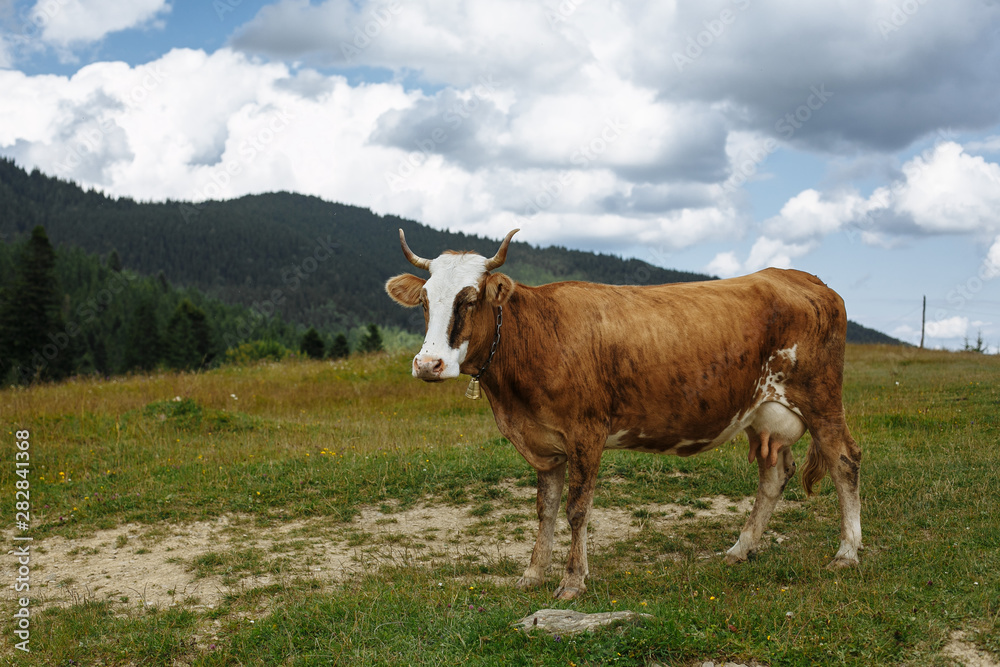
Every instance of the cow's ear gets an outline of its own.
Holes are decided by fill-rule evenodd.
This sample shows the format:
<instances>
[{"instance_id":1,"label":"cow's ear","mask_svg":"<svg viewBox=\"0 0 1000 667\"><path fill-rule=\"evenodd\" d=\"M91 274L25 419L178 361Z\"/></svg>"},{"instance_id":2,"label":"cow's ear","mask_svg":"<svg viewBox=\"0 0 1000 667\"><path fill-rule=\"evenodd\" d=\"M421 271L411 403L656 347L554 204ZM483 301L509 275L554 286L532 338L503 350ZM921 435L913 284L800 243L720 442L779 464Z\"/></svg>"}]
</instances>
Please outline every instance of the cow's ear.
<instances>
[{"instance_id":1,"label":"cow's ear","mask_svg":"<svg viewBox=\"0 0 1000 667\"><path fill-rule=\"evenodd\" d=\"M389 279L386 283L385 288L387 293L393 300L402 305L408 307L414 307L420 304L421 296L425 280L411 274L402 274Z\"/></svg>"},{"instance_id":2,"label":"cow's ear","mask_svg":"<svg viewBox=\"0 0 1000 667\"><path fill-rule=\"evenodd\" d=\"M490 274L487 278L485 289L485 295L487 300L495 305L504 305L510 297L515 288L515 284L513 280L504 274Z\"/></svg>"}]
</instances>

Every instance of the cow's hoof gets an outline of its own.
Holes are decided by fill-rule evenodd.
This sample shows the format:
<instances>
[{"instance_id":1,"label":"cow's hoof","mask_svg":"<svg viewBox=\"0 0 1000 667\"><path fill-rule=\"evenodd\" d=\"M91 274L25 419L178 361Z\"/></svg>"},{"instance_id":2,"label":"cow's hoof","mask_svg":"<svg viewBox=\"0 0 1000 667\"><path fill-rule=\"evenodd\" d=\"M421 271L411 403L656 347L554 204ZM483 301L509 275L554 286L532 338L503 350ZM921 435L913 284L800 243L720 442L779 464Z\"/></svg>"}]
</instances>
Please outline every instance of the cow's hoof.
<instances>
[{"instance_id":1,"label":"cow's hoof","mask_svg":"<svg viewBox=\"0 0 1000 667\"><path fill-rule=\"evenodd\" d=\"M742 546L739 542L726 552L725 559L726 564L732 566L752 560L756 559L756 547L747 548Z\"/></svg>"},{"instance_id":2,"label":"cow's hoof","mask_svg":"<svg viewBox=\"0 0 1000 667\"><path fill-rule=\"evenodd\" d=\"M859 561L856 557L852 558L846 557L835 557L826 567L827 570L838 570L850 567L856 567L860 565Z\"/></svg>"},{"instance_id":3,"label":"cow's hoof","mask_svg":"<svg viewBox=\"0 0 1000 667\"><path fill-rule=\"evenodd\" d=\"M542 578L530 576L525 574L515 583L516 587L522 590L539 586L543 582Z\"/></svg>"},{"instance_id":4,"label":"cow's hoof","mask_svg":"<svg viewBox=\"0 0 1000 667\"><path fill-rule=\"evenodd\" d=\"M739 553L727 552L725 559L726 564L731 566L739 564L747 561L748 559L747 555L741 554Z\"/></svg>"},{"instance_id":5,"label":"cow's hoof","mask_svg":"<svg viewBox=\"0 0 1000 667\"><path fill-rule=\"evenodd\" d=\"M585 592L586 588L580 588L561 586L555 591L553 598L560 600L571 600L580 596Z\"/></svg>"}]
</instances>

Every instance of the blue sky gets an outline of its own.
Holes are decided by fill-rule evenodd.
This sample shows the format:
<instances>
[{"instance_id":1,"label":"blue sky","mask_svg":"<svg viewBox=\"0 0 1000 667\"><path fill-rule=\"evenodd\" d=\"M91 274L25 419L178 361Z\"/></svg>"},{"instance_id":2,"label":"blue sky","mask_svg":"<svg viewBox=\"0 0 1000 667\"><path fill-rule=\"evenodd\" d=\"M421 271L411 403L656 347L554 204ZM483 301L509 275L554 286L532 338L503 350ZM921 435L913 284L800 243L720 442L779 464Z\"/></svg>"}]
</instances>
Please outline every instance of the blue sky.
<instances>
[{"instance_id":1,"label":"blue sky","mask_svg":"<svg viewBox=\"0 0 1000 667\"><path fill-rule=\"evenodd\" d=\"M991 347L1000 345L1000 45L1000 4L981 0L899 0L804 3L787 0L717 0L695 3L600 0L487 0L281 1L56 0L0 3L0 153L33 168L117 195L147 200L228 198L272 190L296 191L412 218L433 226L499 237L517 225L520 240L633 256L661 265L730 277L772 265L813 271L844 296L851 318L914 343L919 339L921 296L928 296L928 345L956 348L980 332Z\"/></svg>"}]
</instances>

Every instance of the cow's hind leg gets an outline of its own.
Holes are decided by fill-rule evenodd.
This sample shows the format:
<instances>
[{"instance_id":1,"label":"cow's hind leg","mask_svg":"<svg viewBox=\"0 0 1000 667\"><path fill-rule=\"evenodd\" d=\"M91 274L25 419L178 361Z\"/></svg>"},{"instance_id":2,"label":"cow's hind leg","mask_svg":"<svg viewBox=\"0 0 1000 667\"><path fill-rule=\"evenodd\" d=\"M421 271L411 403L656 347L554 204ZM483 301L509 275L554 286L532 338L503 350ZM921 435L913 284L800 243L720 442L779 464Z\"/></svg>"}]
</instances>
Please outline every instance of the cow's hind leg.
<instances>
[{"instance_id":1,"label":"cow's hind leg","mask_svg":"<svg viewBox=\"0 0 1000 667\"><path fill-rule=\"evenodd\" d=\"M756 457L758 465L759 481L757 496L749 517L742 529L738 541L727 551L726 562L732 564L744 561L758 549L760 539L779 499L787 483L795 473L796 467L792 455L791 444L772 439L769 445L771 449L767 454L763 454L761 436L755 429L748 428L746 432L750 440L750 451L759 453ZM770 460L776 460L777 465L770 464Z\"/></svg>"},{"instance_id":2,"label":"cow's hind leg","mask_svg":"<svg viewBox=\"0 0 1000 667\"><path fill-rule=\"evenodd\" d=\"M541 585L551 561L555 528L565 479L566 461L547 471L537 471L537 492L536 505L539 527L536 541L529 566L517 583L518 588L525 588Z\"/></svg>"},{"instance_id":3,"label":"cow's hind leg","mask_svg":"<svg viewBox=\"0 0 1000 667\"><path fill-rule=\"evenodd\" d=\"M815 420L810 426L812 440L802 474L803 485L807 493L811 493L812 485L820 480L826 472L830 473L837 492L841 513L840 548L828 567L835 569L859 564L858 550L862 548L862 538L860 514L859 477L861 450L851 435L841 413L828 420Z\"/></svg>"}]
</instances>

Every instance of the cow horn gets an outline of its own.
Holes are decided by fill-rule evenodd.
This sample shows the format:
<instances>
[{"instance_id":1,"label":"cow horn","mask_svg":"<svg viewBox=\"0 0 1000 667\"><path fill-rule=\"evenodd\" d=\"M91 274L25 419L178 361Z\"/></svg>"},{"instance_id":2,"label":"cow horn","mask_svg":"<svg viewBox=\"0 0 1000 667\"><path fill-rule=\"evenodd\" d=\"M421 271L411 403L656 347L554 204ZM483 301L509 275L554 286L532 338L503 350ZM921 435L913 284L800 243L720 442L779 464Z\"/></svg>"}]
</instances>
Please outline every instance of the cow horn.
<instances>
[{"instance_id":1,"label":"cow horn","mask_svg":"<svg viewBox=\"0 0 1000 667\"><path fill-rule=\"evenodd\" d=\"M404 255L411 264L418 268L429 270L431 262L430 260L417 256L411 251L406 242L403 230L400 227L399 232L399 236L402 249Z\"/></svg>"},{"instance_id":2,"label":"cow horn","mask_svg":"<svg viewBox=\"0 0 1000 667\"><path fill-rule=\"evenodd\" d=\"M486 271L490 271L499 267L505 262L509 244L514 234L520 230L518 229L514 229L507 234L498 251L495 256L487 261L485 267Z\"/></svg>"}]
</instances>

